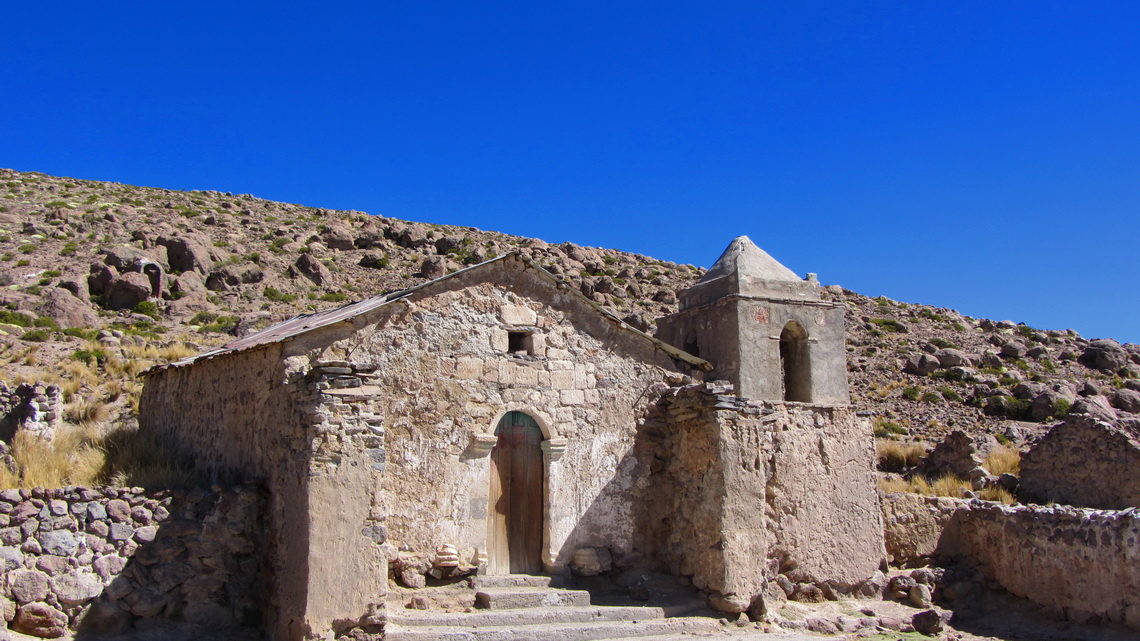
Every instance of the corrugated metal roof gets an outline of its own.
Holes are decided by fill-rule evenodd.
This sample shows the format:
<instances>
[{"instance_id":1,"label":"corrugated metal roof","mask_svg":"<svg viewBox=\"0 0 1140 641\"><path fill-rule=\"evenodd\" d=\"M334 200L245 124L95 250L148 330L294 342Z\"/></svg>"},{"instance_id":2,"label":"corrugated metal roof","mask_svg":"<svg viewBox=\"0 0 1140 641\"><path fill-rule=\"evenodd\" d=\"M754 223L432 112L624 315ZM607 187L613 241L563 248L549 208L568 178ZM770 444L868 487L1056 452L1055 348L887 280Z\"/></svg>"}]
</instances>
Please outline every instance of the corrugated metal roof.
<instances>
[{"instance_id":1,"label":"corrugated metal roof","mask_svg":"<svg viewBox=\"0 0 1140 641\"><path fill-rule=\"evenodd\" d=\"M181 367L202 360L210 359L286 340L309 331L339 323L403 298L435 284L496 262L513 258L521 261L539 275L578 298L623 329L638 335L654 343L656 347L675 359L682 360L703 371L711 371L712 364L670 345L631 326L603 307L526 257L513 252L446 275L407 289L373 297L330 310L297 316L249 335L237 338L209 351L171 363L154 367L143 374L174 367Z\"/></svg>"}]
</instances>

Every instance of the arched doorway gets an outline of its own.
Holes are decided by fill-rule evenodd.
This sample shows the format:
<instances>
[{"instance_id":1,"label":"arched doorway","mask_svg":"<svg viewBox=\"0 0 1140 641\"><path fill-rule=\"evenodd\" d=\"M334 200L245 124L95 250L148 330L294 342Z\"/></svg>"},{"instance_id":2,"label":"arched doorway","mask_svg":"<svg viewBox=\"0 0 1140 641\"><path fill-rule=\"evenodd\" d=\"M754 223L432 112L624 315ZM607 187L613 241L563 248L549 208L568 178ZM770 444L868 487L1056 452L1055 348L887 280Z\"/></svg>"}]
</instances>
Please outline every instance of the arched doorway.
<instances>
[{"instance_id":1,"label":"arched doorway","mask_svg":"<svg viewBox=\"0 0 1140 641\"><path fill-rule=\"evenodd\" d=\"M808 348L808 336L806 330L797 321L789 321L782 330L779 343L780 355L783 372L784 400L800 402L811 402L811 377L810 358Z\"/></svg>"},{"instance_id":2,"label":"arched doorway","mask_svg":"<svg viewBox=\"0 0 1140 641\"><path fill-rule=\"evenodd\" d=\"M542 571L541 553L543 530L543 503L544 481L541 445L543 434L536 420L523 412L511 411L504 415L496 427L497 443L491 451L489 537L488 553L489 572L493 574L519 573L524 574L536 574Z\"/></svg>"}]
</instances>

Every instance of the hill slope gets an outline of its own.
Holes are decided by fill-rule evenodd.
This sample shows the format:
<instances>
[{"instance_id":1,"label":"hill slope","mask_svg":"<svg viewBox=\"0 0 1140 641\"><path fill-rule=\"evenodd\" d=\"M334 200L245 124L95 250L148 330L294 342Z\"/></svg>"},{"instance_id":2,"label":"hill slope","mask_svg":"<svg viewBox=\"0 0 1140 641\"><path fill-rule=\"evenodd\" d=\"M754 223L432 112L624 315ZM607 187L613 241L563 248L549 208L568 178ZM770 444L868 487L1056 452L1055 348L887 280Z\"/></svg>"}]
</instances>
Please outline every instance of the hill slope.
<instances>
[{"instance_id":1,"label":"hill slope","mask_svg":"<svg viewBox=\"0 0 1140 641\"><path fill-rule=\"evenodd\" d=\"M87 442L116 424L129 423L140 386L135 376L151 364L181 356L300 313L322 309L415 284L510 251L520 251L638 327L652 332L654 319L676 309L676 292L694 283L704 270L614 250L545 242L466 227L442 226L282 203L212 191L183 192L0 170L0 379L11 389L22 383L59 386L68 424L82 425ZM930 438L954 428L993 433L1019 442L1032 437L1043 421L1062 415L1081 394L1105 393L1122 410L1140 403L1140 346L1085 340L1071 331L1043 331L1021 325L963 317L952 310L869 298L832 285L825 295L847 303L848 364L854 403L876 413L879 434L910 439Z\"/></svg>"}]
</instances>

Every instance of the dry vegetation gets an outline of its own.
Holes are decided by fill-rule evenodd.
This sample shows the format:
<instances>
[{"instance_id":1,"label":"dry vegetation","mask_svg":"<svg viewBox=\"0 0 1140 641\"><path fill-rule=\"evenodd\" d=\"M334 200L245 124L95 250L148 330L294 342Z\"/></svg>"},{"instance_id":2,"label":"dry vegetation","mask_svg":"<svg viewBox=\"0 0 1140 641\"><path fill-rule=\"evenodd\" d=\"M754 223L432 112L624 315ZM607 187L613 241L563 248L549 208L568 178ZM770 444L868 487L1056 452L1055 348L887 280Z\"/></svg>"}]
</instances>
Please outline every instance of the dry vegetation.
<instances>
[{"instance_id":1,"label":"dry vegetation","mask_svg":"<svg viewBox=\"0 0 1140 641\"><path fill-rule=\"evenodd\" d=\"M947 474L931 479L919 474L903 476L897 474L913 468L927 452L924 444L901 442L887 438L878 438L876 442L879 460L879 470L891 473L880 478L878 486L881 491L888 493L905 492L931 496L962 498L966 492L973 492L978 498L1009 504L1014 503L1016 499L1009 491L1000 487L987 487L978 491L973 491L970 481L951 474ZM1000 444L990 451L982 465L993 477L1006 473L1017 475L1019 470L1020 453L1017 449Z\"/></svg>"}]
</instances>

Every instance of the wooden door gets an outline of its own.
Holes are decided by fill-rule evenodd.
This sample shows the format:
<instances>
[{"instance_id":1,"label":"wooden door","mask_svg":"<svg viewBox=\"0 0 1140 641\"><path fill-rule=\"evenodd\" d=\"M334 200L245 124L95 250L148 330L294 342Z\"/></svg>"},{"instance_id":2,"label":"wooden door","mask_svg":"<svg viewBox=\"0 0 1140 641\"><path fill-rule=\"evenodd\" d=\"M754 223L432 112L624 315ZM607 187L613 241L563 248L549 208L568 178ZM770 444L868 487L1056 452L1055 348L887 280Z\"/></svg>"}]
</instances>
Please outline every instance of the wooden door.
<instances>
[{"instance_id":1,"label":"wooden door","mask_svg":"<svg viewBox=\"0 0 1140 641\"><path fill-rule=\"evenodd\" d=\"M489 541L489 571L493 574L519 573L524 574L536 574L542 571L541 559L544 481L541 449L542 433L536 421L522 412L509 412L500 421L496 429L498 440L491 454L490 501L491 505Z\"/></svg>"}]
</instances>

